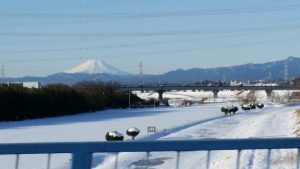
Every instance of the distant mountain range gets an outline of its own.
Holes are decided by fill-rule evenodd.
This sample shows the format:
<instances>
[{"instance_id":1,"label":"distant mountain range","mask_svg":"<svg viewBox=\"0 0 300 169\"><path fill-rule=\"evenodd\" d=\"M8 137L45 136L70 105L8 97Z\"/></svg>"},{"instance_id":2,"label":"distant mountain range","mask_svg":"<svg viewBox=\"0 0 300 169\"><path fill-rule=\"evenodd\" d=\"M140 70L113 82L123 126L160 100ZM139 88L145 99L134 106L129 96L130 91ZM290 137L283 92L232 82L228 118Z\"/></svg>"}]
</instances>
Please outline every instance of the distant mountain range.
<instances>
[{"instance_id":1,"label":"distant mountain range","mask_svg":"<svg viewBox=\"0 0 300 169\"><path fill-rule=\"evenodd\" d=\"M188 84L207 80L212 81L228 81L233 80L240 81L279 80L284 79L286 73L288 74L288 78L292 79L300 76L300 58L294 57L289 57L284 60L271 62L260 64L248 64L235 66L203 69L199 68L194 68L186 70L179 69L158 75L144 75L143 78L145 84L173 83L180 84ZM92 60L87 60L82 64L62 73L53 74L46 77L33 77L11 78L6 78L5 81L38 81L43 84L54 83L59 83L72 84L81 81L116 81L122 84L139 84L139 75L132 75L118 69L98 59L94 59Z\"/></svg>"}]
</instances>

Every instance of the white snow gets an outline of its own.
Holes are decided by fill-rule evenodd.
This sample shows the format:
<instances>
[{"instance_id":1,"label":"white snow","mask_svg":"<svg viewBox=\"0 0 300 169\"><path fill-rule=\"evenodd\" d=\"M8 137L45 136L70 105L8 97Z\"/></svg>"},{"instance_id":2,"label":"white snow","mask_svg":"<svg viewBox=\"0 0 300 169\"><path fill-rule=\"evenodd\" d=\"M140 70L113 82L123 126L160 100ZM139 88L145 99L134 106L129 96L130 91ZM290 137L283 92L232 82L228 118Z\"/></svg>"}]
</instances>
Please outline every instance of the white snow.
<instances>
[{"instance_id":1,"label":"white snow","mask_svg":"<svg viewBox=\"0 0 300 169\"><path fill-rule=\"evenodd\" d=\"M266 102L266 95L262 92L257 94L260 99L265 104L264 108L246 112L240 109L235 115L230 116L226 116L219 110L223 106L229 106L236 103L236 94L242 94L237 92L225 91L218 94L223 96L224 103L211 103L197 104L187 107L157 107L149 108L108 110L100 112L69 116L17 122L4 122L0 123L0 143L56 142L105 141L105 136L108 131L117 131L121 133L126 133L126 129L133 127L140 130L140 134L136 137L136 141L151 140L183 140L216 138L220 139L229 138L278 137L294 137L294 132L296 124L294 114L295 110L300 109L300 104L295 104L287 105L278 103ZM265 165L267 151L263 150L246 150L241 152L241 169L260 169ZM234 168L236 160L237 151L211 151L210 169L229 169ZM272 150L271 155L271 168L290 169L295 168L296 150ZM199 168L205 168L207 155L207 152L182 152L180 158L180 168L188 169ZM152 168L162 169L169 168L175 168L176 153L168 152L151 152L149 161ZM118 157L119 161L118 166L123 169L132 168L143 168L145 163L146 153L120 153ZM35 169L45 168L47 155L21 155L20 162L21 169ZM94 154L93 168L98 169L104 169L111 168L114 164L115 155L107 154ZM51 162L51 169L67 169L70 165L70 155L62 154L57 155L53 155ZM169 93L165 96L173 96L173 99L200 99L203 92L189 92ZM14 162L15 156L0 156L0 168L7 169L14 168ZM147 126L155 126L158 131L149 133L147 131ZM124 135L124 141L131 141L130 136ZM206 92L207 96L212 94ZM144 93L139 93L142 95L147 95Z\"/></svg>"},{"instance_id":2,"label":"white snow","mask_svg":"<svg viewBox=\"0 0 300 169\"><path fill-rule=\"evenodd\" d=\"M293 111L300 107L273 105L275 106L268 105L265 109L246 112L241 111L236 115L228 117L221 116L204 120L189 127L183 128L178 131L171 131L171 134L158 138L164 140L184 140L199 139L216 138L220 139L227 138L247 138L260 137L264 138L273 137L293 137L292 131L294 126L293 120ZM272 156L271 163L272 168L289 169L295 168L296 153L295 150L272 150L271 155ZM267 151L263 150L246 150L241 152L241 168L264 168ZM213 151L211 157L210 168L215 169L219 168L226 169L234 168L236 160L237 152L235 151ZM181 168L189 169L190 168L205 168L207 154L204 152L184 152L181 157L180 164ZM143 164L137 163L145 160L145 153L121 153L119 156L119 166L124 166L120 168L143 167ZM174 168L176 156L175 153L166 152L150 153L150 159L154 163L162 160L163 163L154 167L159 169ZM112 156L95 169L105 169L112 165L114 156Z\"/></svg>"},{"instance_id":3,"label":"white snow","mask_svg":"<svg viewBox=\"0 0 300 169\"><path fill-rule=\"evenodd\" d=\"M120 75L124 75L128 74L106 63L99 59L88 59L83 63L77 66L66 71L64 72L67 73L78 73L93 74L104 73L109 74Z\"/></svg>"}]
</instances>

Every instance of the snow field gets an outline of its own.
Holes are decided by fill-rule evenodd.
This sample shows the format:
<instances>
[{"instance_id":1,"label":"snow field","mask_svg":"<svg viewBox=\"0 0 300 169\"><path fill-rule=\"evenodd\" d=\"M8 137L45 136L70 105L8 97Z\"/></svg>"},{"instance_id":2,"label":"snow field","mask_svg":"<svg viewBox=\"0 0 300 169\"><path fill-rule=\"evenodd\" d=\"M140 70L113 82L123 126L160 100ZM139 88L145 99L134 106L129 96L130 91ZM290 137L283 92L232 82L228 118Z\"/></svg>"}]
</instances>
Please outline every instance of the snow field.
<instances>
[{"instance_id":1,"label":"snow field","mask_svg":"<svg viewBox=\"0 0 300 169\"><path fill-rule=\"evenodd\" d=\"M277 106L249 112L240 112L236 115L225 118L213 119L179 131L159 139L168 140L184 140L210 138L234 138L269 137L292 137L294 122L291 122L295 108L296 107L286 107L277 105ZM242 150L240 158L240 168L251 168L255 169L264 168L267 164L267 150ZM291 169L296 167L296 150L272 150L270 164L271 168ZM237 157L237 151L211 151L209 167L213 169L221 168L223 169L227 169L235 168ZM207 152L183 152L179 162L181 167L189 169L196 168L205 168L207 164ZM176 153L161 152L157 153L150 153L150 159L153 163L152 167L160 169L169 168L173 168L176 163ZM139 156L135 155L131 158L131 153L120 154L118 163L123 169L141 167L145 167L145 154ZM113 162L112 158L96 168L97 169L103 169L110 168L107 166L111 165L110 160ZM162 164L161 159L165 159ZM154 164L159 163L159 166Z\"/></svg>"},{"instance_id":2,"label":"snow field","mask_svg":"<svg viewBox=\"0 0 300 169\"><path fill-rule=\"evenodd\" d=\"M188 107L162 107L139 109L121 109L70 116L32 120L17 122L4 122L0 123L0 143L7 143L48 142L74 142L97 141L105 141L105 134L109 131L117 131L124 134L125 141L131 141L130 137L126 135L126 130L131 127L136 127L141 131L135 140L179 140L215 138L221 139L226 138L276 137L293 137L296 123L294 113L300 106L296 104L286 106L275 103L265 103L265 109L245 112L239 109L236 115L226 117L220 110L221 106L238 105L238 103L233 102L232 98L236 97L237 92L227 91L223 91L218 94L227 102L223 103L198 104ZM249 169L262 168L265 164L267 151L263 150L246 150L241 152L241 168ZM227 169L235 167L237 151L212 151L209 165L211 169L218 168ZM271 155L271 164L272 168L289 169L293 169L296 157L295 150L272 150ZM207 164L207 152L180 152L179 168L204 168ZM176 164L176 152L151 152L149 160L150 168L159 168L157 169L173 168ZM118 154L118 168L141 168L145 167L146 153L125 153ZM47 155L20 155L20 169L41 169L46 168ZM115 156L108 153L94 154L93 168L98 169L103 169L112 168L115 164ZM63 154L55 155L52 156L51 165L51 169L68 169L70 166L70 155ZM193 100L208 96L213 96L211 92L204 92L207 95L202 95L203 92L195 92L189 91L175 94L166 93L164 96L172 95L174 100L184 98ZM15 160L15 156L0 156L0 168L7 169L14 168ZM147 132L147 126L155 126L159 132L151 133ZM267 100L265 92L256 92L261 100ZM143 93L138 94L147 98L150 94ZM247 92L238 93L246 96ZM286 92L280 92L284 96Z\"/></svg>"},{"instance_id":3,"label":"snow field","mask_svg":"<svg viewBox=\"0 0 300 169\"><path fill-rule=\"evenodd\" d=\"M206 119L223 117L222 113L219 112L219 107L214 105L202 105L202 106L170 108L163 108L129 109L109 110L100 112L70 116L15 122L4 122L0 123L0 143L19 143L42 142L75 142L98 141L105 141L105 134L109 131L118 131L124 134L126 140L130 142L131 138L125 134L126 130L131 127L136 127L141 130L141 133L135 138L139 140L155 140L167 134L171 131L174 132L194 125ZM22 169L31 169L36 168L33 166L45 166L46 157L44 155L31 157L26 155L20 155L20 165L22 165ZM51 169L67 169L69 165L69 155L63 155L57 159L55 154L51 163ZM14 168L14 156L6 157L0 156L0 168L6 168L4 169ZM156 126L159 132L153 133L147 133L147 126ZM103 156L94 156L97 158L96 163L103 160ZM166 128L168 132L161 132ZM206 111L201 113L198 109ZM204 118L199 118L200 115ZM30 160L23 160L25 159L32 159Z\"/></svg>"}]
</instances>

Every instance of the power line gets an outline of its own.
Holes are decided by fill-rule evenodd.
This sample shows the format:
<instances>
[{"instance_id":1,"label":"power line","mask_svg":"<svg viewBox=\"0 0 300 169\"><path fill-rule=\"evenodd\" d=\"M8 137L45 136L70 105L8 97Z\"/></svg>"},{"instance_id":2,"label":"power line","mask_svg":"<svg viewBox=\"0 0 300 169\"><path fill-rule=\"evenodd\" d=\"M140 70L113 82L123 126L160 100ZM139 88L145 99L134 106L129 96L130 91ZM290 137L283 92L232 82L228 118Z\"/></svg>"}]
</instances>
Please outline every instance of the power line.
<instances>
[{"instance_id":1,"label":"power line","mask_svg":"<svg viewBox=\"0 0 300 169\"><path fill-rule=\"evenodd\" d=\"M83 36L92 37L100 37L105 38L105 37L109 38L116 37L141 37L164 36L174 36L183 35L212 34L216 34L245 33L250 32L279 31L296 30L300 29L300 25L294 24L287 24L285 25L276 25L256 27L244 28L233 28L229 29L223 28L222 29L218 28L199 29L181 30L172 30L152 32L127 32L105 33L94 33L72 32L74 33L66 32L54 33L48 32L44 33L22 32L0 32L0 35L5 36L9 36L32 37L85 37Z\"/></svg>"},{"instance_id":2,"label":"power line","mask_svg":"<svg viewBox=\"0 0 300 169\"><path fill-rule=\"evenodd\" d=\"M222 45L220 46L213 46L199 47L180 49L175 49L165 50L146 52L133 53L125 54L123 53L119 54L115 54L105 55L105 57L123 57L142 56L156 55L176 53L176 54L181 53L197 51L210 50L214 50L220 48L229 48L242 47L252 45L257 45L275 43L273 42L280 43L286 43L288 39L284 38L281 39L277 39L252 42L239 43ZM41 57L34 59L24 59L12 60L14 59L0 60L0 61L6 63L14 63L33 62L41 62L48 61L46 62L53 61L66 60L83 59L87 59L84 57L69 57L55 58L51 57L47 58L39 58ZM293 39L289 39L290 40L300 40L300 37L296 37Z\"/></svg>"},{"instance_id":3,"label":"power line","mask_svg":"<svg viewBox=\"0 0 300 169\"><path fill-rule=\"evenodd\" d=\"M149 1L133 0L109 0L105 1L101 0L100 0L93 2L77 3L73 0L72 3L63 4L62 1L57 1L60 3L53 4L54 1L51 1L50 5L43 2L40 6L35 5L35 6L13 8L9 7L1 6L6 8L0 10L3 12L17 11L20 12L26 12L35 10L44 12L48 10L68 10L73 9L77 10L91 8L99 8L99 6L104 7L110 7L122 5L142 4L157 3L157 2L172 1L173 3L173 0L153 0Z\"/></svg>"},{"instance_id":4,"label":"power line","mask_svg":"<svg viewBox=\"0 0 300 169\"><path fill-rule=\"evenodd\" d=\"M51 57L53 58L48 57L50 58L42 58L26 59L13 59L1 60L1 62L6 63L20 63L31 62L29 63L36 62L55 62L63 60L72 60L70 61L75 60L83 60L87 58L85 57L72 57L56 58Z\"/></svg>"},{"instance_id":5,"label":"power line","mask_svg":"<svg viewBox=\"0 0 300 169\"><path fill-rule=\"evenodd\" d=\"M96 20L98 18L73 18L75 19L70 20L72 19L56 20L58 19L52 20L38 20L38 22L29 22L32 21L37 21L35 20L29 20L23 23L18 22L16 23L6 23L0 24L1 27L10 27L23 26L21 27L28 26L46 26L61 25L80 24L96 24L100 23ZM270 23L280 23L288 21L298 21L299 19L299 17L291 17L289 18L279 19L267 21L263 21L263 24ZM248 24L249 25L257 25L262 23L253 22ZM238 24L240 25L231 25L234 27L240 26L238 27L245 26L245 25ZM1 18L1 14L0 16ZM47 22L44 22L45 21Z\"/></svg>"},{"instance_id":6,"label":"power line","mask_svg":"<svg viewBox=\"0 0 300 169\"><path fill-rule=\"evenodd\" d=\"M182 39L171 40L159 41L148 42L128 43L115 44L109 45L89 46L83 47L63 48L55 48L35 49L22 49L8 50L4 50L0 51L2 53L31 53L50 52L69 51L76 50L76 51L80 50L101 49L108 49L123 48L127 48L143 46L159 45L168 44L184 43L188 42L192 42L205 41L214 39L233 38L243 36L252 35L255 33L241 33L243 34L237 33L239 34L231 35L233 34L228 35L216 36L212 36L196 38L192 38L186 39L188 38ZM37 41L37 43L48 42L52 40L47 40L49 41ZM62 41L70 40L74 41L75 39L62 39ZM56 42L60 40L58 40L53 40L53 42ZM26 45L30 42L26 41ZM85 41L90 41L91 39L89 39ZM23 44L25 42L19 42ZM97 39L92 39L94 40L99 40ZM80 40L80 39L76 39L78 40Z\"/></svg>"},{"instance_id":7,"label":"power line","mask_svg":"<svg viewBox=\"0 0 300 169\"><path fill-rule=\"evenodd\" d=\"M178 40L162 41L151 42L141 43L121 44L114 45L94 46L79 47L63 48L58 48L38 49L32 49L16 50L12 50L0 51L2 53L33 53L50 52L54 52L75 51L80 51L95 50L99 50L104 48L108 49L121 48L136 47L141 46L158 45L172 43L193 42L217 38L222 38L222 37L205 37L207 38L193 39ZM238 43L232 44L228 44L221 46L216 46L202 47L187 49L182 50L180 49L168 51L167 53L172 52L170 53L186 51L190 50L193 51L193 50L212 49L227 47L242 47L244 46L255 45L273 43L275 42L280 43L293 40L300 40L300 37L295 37L291 38L281 38L269 40L264 40L252 42ZM224 38L229 37L231 36L223 36L223 39ZM161 53L153 52L156 54L160 54ZM162 51L163 54L166 51Z\"/></svg>"},{"instance_id":8,"label":"power line","mask_svg":"<svg viewBox=\"0 0 300 169\"><path fill-rule=\"evenodd\" d=\"M30 12L0 12L0 17L19 17L40 18L93 18L100 19L98 18L119 19L125 19L123 18L131 19L136 18L134 19L144 18L142 19L148 18L171 17L197 16L223 15L227 14L228 15L245 14L262 13L269 12L284 11L299 10L299 4L291 4L293 5L270 6L265 7L245 8L235 8L219 9L197 10L185 10L179 11L157 12L153 12L131 13L79 13L71 12L73 13L58 12L48 13L42 12L44 13Z\"/></svg>"},{"instance_id":9,"label":"power line","mask_svg":"<svg viewBox=\"0 0 300 169\"><path fill-rule=\"evenodd\" d=\"M105 55L108 57L123 56L121 57L142 56L163 54L167 54L176 53L176 54L181 53L197 51L209 50L213 50L221 48L236 48L255 45L270 44L275 42L276 43L286 43L288 39L289 40L294 40L299 41L300 39L300 37L296 37L298 38L285 39L285 38L273 40L266 40L251 42L239 43L229 44L217 46L211 46L199 47L180 49L161 50L159 51L146 52L134 53L125 55L124 53L120 54L109 55Z\"/></svg>"},{"instance_id":10,"label":"power line","mask_svg":"<svg viewBox=\"0 0 300 169\"><path fill-rule=\"evenodd\" d=\"M195 38L182 39L166 41L159 41L153 42L126 44L106 45L100 47L109 49L109 48L130 47L138 46L151 45L162 44L171 43L192 42L197 41L215 39L225 38L228 37L233 38L241 36L250 35L261 33L265 33L263 32L248 32L250 33L244 32L240 32L242 33L236 32L238 33L231 33L228 35L217 35L205 37ZM34 43L38 43L61 42L68 41L77 42L81 42L96 41L101 40L97 37L83 37L85 38L79 37L66 37L68 38L56 36L57 37L50 37L55 39L51 39L43 40L39 38L37 40L35 35L33 39L25 38L25 36L22 40L20 37L17 41L10 40L12 41L5 40L6 45L10 43L17 44L22 43L20 44L27 43L25 44ZM251 23L239 25L238 26L242 27L252 25L257 25L262 24L262 23L257 22L253 22ZM282 21L277 19L278 20L273 20L270 22L262 22L264 23L263 24L283 22ZM283 21L288 21L292 18L290 18L285 18ZM28 49L24 50L20 52L31 52L26 50L28 50ZM237 25L232 25L233 27L237 27L237 26ZM293 18L294 19L300 19L298 18ZM4 51L7 52L12 52L10 51ZM12 51L15 52L17 51Z\"/></svg>"}]
</instances>

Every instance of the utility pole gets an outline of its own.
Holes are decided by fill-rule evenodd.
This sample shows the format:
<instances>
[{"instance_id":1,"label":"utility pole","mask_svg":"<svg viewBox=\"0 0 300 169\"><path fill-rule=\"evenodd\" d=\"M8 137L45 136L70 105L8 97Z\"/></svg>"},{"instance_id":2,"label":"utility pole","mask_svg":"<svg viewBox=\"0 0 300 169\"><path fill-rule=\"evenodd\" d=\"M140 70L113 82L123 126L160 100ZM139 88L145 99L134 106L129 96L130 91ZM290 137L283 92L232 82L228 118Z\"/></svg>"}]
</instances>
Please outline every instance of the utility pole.
<instances>
[{"instance_id":1,"label":"utility pole","mask_svg":"<svg viewBox=\"0 0 300 169\"><path fill-rule=\"evenodd\" d=\"M131 91L127 91L129 92L129 110L131 107Z\"/></svg>"},{"instance_id":2,"label":"utility pole","mask_svg":"<svg viewBox=\"0 0 300 169\"><path fill-rule=\"evenodd\" d=\"M155 98L153 98L153 100L154 112L156 112L156 104L155 106L156 102L155 104Z\"/></svg>"}]
</instances>

